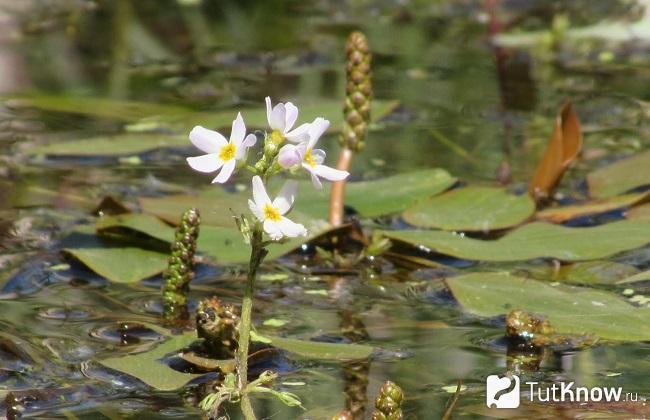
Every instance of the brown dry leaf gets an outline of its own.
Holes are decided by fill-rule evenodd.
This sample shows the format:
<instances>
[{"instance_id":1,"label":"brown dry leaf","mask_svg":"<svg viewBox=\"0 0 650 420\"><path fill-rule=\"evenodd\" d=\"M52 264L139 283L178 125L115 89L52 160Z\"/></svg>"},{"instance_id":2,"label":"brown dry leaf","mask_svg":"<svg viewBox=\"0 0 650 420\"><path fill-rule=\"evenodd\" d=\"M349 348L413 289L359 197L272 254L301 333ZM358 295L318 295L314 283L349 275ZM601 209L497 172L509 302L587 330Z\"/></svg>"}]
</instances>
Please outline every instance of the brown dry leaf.
<instances>
[{"instance_id":1,"label":"brown dry leaf","mask_svg":"<svg viewBox=\"0 0 650 420\"><path fill-rule=\"evenodd\" d=\"M539 163L529 186L529 193L537 202L549 196L554 188L559 182L563 174L575 159L580 151L582 143L582 135L579 121L570 101L567 101L563 106L560 113L555 120L555 127L542 158Z\"/></svg>"}]
</instances>

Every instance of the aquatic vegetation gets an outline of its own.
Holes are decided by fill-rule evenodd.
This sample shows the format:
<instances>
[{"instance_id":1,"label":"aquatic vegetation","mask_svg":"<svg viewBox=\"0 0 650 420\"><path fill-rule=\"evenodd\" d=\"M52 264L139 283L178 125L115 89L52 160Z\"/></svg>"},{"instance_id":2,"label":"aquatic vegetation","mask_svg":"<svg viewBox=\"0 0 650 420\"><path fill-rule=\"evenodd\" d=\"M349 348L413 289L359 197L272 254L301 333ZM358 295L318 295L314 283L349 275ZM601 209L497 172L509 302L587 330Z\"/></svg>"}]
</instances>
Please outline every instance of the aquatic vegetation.
<instances>
[{"instance_id":1,"label":"aquatic vegetation","mask_svg":"<svg viewBox=\"0 0 650 420\"><path fill-rule=\"evenodd\" d=\"M168 266L163 275L162 299L163 303L163 316L169 321L189 319L189 314L187 306L187 297L190 282L193 277L194 263L194 255L196 251L200 222L200 217L197 209L189 209L183 214L180 225L176 232L175 238L172 244Z\"/></svg>"},{"instance_id":2,"label":"aquatic vegetation","mask_svg":"<svg viewBox=\"0 0 650 420\"><path fill-rule=\"evenodd\" d=\"M381 387L375 401L375 410L372 416L372 420L401 420L403 417L401 407L404 397L402 389L394 383L390 381L386 381Z\"/></svg>"},{"instance_id":3,"label":"aquatic vegetation","mask_svg":"<svg viewBox=\"0 0 650 420\"><path fill-rule=\"evenodd\" d=\"M353 155L363 149L366 135L371 118L371 99L372 95L371 64L372 57L366 36L362 32L356 31L349 35L346 44L346 53L347 57L346 68L346 92L344 110L344 123L340 141L342 147L337 164L337 170L348 171L351 167ZM343 221L343 209L346 183L342 180L333 184L330 201L329 216L329 222L334 226L340 226Z\"/></svg>"},{"instance_id":4,"label":"aquatic vegetation","mask_svg":"<svg viewBox=\"0 0 650 420\"><path fill-rule=\"evenodd\" d=\"M293 161L285 157L296 152L300 162L309 159L308 165L313 168L312 179L318 175L328 178L330 169L322 165L323 155L317 155L322 159L317 163L312 162L312 148L329 125L329 121L317 117L311 124L305 123L292 130L298 116L298 108L290 102L277 104L271 108L271 99L266 97L267 119L272 132L265 134L262 157L253 165L246 168L255 174L252 178L252 200L248 199L248 206L256 221L243 214L237 217L237 225L245 241L251 248L247 279L241 310L241 319L237 326L238 333L236 359L237 364L236 381L232 375L200 404L205 410L215 413L223 401L240 402L245 418L254 420L255 416L249 394L257 392L268 392L279 397L282 401L291 406L301 404L291 393L274 391L266 387L273 379L272 374L264 373L256 380L248 384L248 363L254 288L259 267L268 253L267 247L276 241L307 235L307 231L303 225L292 221L285 216L293 207L298 185L295 181L287 181L273 201L269 197L265 186L271 177L280 174L284 167L293 166ZM246 160L245 149L255 143L255 135L246 136L243 118L239 115L233 123L230 144L219 133L195 127L189 135L192 142L208 154L198 158L188 158L188 163L192 168L201 172L211 172L223 167L213 182L222 183L228 180L235 168L236 160ZM283 156L280 147L286 141L297 142L298 146L290 151L286 148ZM280 165L280 158L285 164L290 160L290 165ZM337 179L347 177L348 173L343 173ZM314 181L315 186L320 186L320 181Z\"/></svg>"}]
</instances>

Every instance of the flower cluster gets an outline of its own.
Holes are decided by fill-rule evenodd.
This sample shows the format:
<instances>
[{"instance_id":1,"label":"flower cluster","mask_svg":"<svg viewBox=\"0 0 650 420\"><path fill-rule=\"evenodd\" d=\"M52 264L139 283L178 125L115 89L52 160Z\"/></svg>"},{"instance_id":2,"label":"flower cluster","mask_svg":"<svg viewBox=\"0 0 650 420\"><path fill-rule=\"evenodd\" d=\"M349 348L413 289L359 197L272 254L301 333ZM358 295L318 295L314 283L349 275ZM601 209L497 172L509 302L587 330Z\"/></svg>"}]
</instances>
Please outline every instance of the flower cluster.
<instances>
[{"instance_id":1,"label":"flower cluster","mask_svg":"<svg viewBox=\"0 0 650 420\"><path fill-rule=\"evenodd\" d=\"M229 141L218 132L199 126L194 127L189 136L193 145L206 154L200 156L186 158L190 167L199 172L210 173L219 172L212 182L222 184L228 181L236 169L245 167L255 174L252 179L253 200L249 200L249 208L262 225L264 230L272 240L307 235L306 230L303 225L293 222L285 216L293 206L298 185L294 180L287 181L276 198L271 200L266 190L265 184L269 177L284 171L294 173L300 169L306 170L316 188L322 189L321 178L331 181L340 181L349 176L348 172L335 169L323 164L326 156L324 150L314 148L331 123L320 116L310 123L304 123L294 128L298 119L299 109L290 102L279 103L272 107L271 99L267 96L266 103L267 120L271 131L265 135L263 153L259 161L253 166L247 165L248 149L255 145L257 139L253 133L246 135L246 127L242 116L239 112L233 123Z\"/></svg>"}]
</instances>

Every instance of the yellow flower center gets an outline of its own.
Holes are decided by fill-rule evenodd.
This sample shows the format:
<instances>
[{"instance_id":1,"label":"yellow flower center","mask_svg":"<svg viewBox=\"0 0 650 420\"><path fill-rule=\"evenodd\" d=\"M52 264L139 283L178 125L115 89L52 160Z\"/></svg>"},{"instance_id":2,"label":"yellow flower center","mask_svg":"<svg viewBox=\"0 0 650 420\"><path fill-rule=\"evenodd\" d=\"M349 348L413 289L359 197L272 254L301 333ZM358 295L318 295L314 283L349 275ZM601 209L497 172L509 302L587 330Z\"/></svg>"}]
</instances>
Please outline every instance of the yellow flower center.
<instances>
[{"instance_id":1,"label":"yellow flower center","mask_svg":"<svg viewBox=\"0 0 650 420\"><path fill-rule=\"evenodd\" d=\"M285 139L284 135L278 130L273 130L271 133L270 138L273 143L277 145L280 145Z\"/></svg>"},{"instance_id":2,"label":"yellow flower center","mask_svg":"<svg viewBox=\"0 0 650 420\"><path fill-rule=\"evenodd\" d=\"M263 211L265 220L279 221L281 220L281 216L278 210L271 205L267 203L264 207Z\"/></svg>"},{"instance_id":3,"label":"yellow flower center","mask_svg":"<svg viewBox=\"0 0 650 420\"><path fill-rule=\"evenodd\" d=\"M223 147L222 147L219 153L219 158L225 162L227 162L235 158L237 149L235 145L230 143Z\"/></svg>"},{"instance_id":4,"label":"yellow flower center","mask_svg":"<svg viewBox=\"0 0 650 420\"><path fill-rule=\"evenodd\" d=\"M305 153L304 160L305 164L306 163L313 168L317 165L316 164L314 157L311 152L311 148L308 148Z\"/></svg>"}]
</instances>

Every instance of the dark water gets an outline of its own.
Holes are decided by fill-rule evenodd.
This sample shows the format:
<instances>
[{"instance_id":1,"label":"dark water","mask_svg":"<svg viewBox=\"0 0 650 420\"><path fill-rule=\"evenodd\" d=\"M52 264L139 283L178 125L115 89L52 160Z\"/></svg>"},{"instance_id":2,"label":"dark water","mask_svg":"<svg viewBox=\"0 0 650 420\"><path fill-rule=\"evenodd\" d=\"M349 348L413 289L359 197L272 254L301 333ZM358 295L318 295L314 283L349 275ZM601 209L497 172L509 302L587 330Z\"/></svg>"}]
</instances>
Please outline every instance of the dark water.
<instances>
[{"instance_id":1,"label":"dark water","mask_svg":"<svg viewBox=\"0 0 650 420\"><path fill-rule=\"evenodd\" d=\"M265 96L301 103L341 97L345 85L343 44L350 30L360 28L368 35L373 50L375 98L400 100L400 108L372 129L366 149L354 163L353 179L372 178L418 168L442 167L470 182L493 183L498 166L508 163L515 191L524 188L550 131L552 118L564 97L572 98L587 133L584 158L565 185L567 195L583 195L582 175L605 154L618 155L642 148L647 142L644 101L650 99L647 66L647 44L596 39L552 48L541 44L504 53L489 44L489 10L481 1L164 1L0 0L0 119L0 397L13 390L25 415L50 418L197 417L198 384L180 392L155 392L135 380L102 367L97 360L145 347L162 338L146 326L159 323L157 281L134 285L111 284L61 256L62 239L77 226L91 221L90 210L107 194L132 203L137 196L187 191L205 182L184 165L189 148L145 153L136 160L110 158L35 158L28 153L32 145L121 132L124 126L119 118L97 118L85 110L72 114L20 107L9 98L28 93L83 95L187 106L198 111L234 110L243 106L260 106ZM327 340L342 340L342 328L354 323L365 342L380 349L372 361L353 364L327 363L279 355L264 361L257 369L272 367L282 373L281 388L299 394L307 411L286 408L268 397L255 402L260 418L327 418L346 406L346 398L370 407L377 388L388 378L400 384L406 392L405 415L409 418L439 418L459 379L465 386L455 413L471 417L484 415L484 378L512 366L500 341L503 321L483 322L463 315L446 293L439 277L426 270L414 273L388 265L382 274L311 275L291 273L285 282L260 283L255 319L279 318L288 321L278 332ZM541 382L571 378L585 385L621 386L628 392L647 392L648 347L647 343L595 346L584 351L548 353L537 372ZM589 25L608 17L632 20L639 17L638 6L612 1L575 1L568 4L540 1L503 1L497 18L521 30L548 29L557 15L567 15L574 25ZM242 280L230 269L203 267L192 291L193 300L215 294L230 302L239 301ZM305 257L295 256L265 268L269 273L301 265ZM525 417L541 417L541 408L518 413ZM335 136L330 136L328 150L336 152ZM648 260L631 253L636 266ZM547 267L540 262L522 268ZM581 413L557 412L571 418Z\"/></svg>"}]
</instances>

